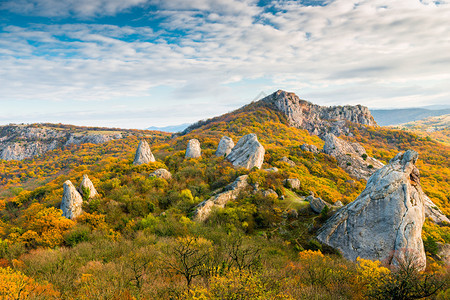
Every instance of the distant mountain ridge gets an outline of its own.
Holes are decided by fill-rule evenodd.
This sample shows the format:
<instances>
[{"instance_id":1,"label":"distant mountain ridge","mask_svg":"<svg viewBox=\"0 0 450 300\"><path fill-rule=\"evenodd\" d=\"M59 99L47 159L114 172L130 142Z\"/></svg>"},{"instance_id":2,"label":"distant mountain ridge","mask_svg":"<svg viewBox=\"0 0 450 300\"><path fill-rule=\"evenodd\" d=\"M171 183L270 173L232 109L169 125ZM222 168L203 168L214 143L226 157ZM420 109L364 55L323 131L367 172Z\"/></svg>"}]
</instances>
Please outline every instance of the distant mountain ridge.
<instances>
[{"instance_id":1,"label":"distant mountain ridge","mask_svg":"<svg viewBox=\"0 0 450 300\"><path fill-rule=\"evenodd\" d=\"M145 129L148 130L159 131L175 133L173 132L179 132L184 130L192 124L189 123L182 123L184 124L165 126L161 127L155 126L151 126Z\"/></svg>"},{"instance_id":2,"label":"distant mountain ridge","mask_svg":"<svg viewBox=\"0 0 450 300\"><path fill-rule=\"evenodd\" d=\"M371 114L375 119L378 125L383 126L396 125L416 121L424 119L428 117L439 116L443 115L450 114L450 108L440 109L413 108L412 108L407 108L403 109L370 109Z\"/></svg>"}]
</instances>

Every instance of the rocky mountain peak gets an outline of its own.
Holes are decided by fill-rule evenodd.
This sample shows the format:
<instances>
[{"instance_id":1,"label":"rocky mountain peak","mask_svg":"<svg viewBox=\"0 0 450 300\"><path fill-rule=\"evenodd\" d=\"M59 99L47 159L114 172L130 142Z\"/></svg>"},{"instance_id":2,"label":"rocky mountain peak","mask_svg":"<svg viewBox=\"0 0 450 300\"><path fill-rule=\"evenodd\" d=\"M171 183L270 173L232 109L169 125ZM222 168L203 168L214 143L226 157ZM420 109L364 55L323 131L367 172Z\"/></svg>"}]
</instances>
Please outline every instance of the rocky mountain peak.
<instances>
[{"instance_id":1,"label":"rocky mountain peak","mask_svg":"<svg viewBox=\"0 0 450 300\"><path fill-rule=\"evenodd\" d=\"M360 105L352 106L348 105L342 106L332 106L330 107L317 105L299 98L295 93L279 90L274 93L260 100L261 103L270 105L284 114L287 118L291 126L308 130L312 134L320 135L330 131L337 135L348 133L348 128L345 126L347 121L360 124L375 126L377 125L368 108Z\"/></svg>"},{"instance_id":2,"label":"rocky mountain peak","mask_svg":"<svg viewBox=\"0 0 450 300\"><path fill-rule=\"evenodd\" d=\"M379 260L394 265L398 265L399 261L409 255L413 256L417 266L422 270L425 266L426 262L424 249L421 234L425 216L425 204L427 197L421 189L419 171L415 164L418 158L418 153L413 150L409 150L398 154L386 165L373 174L368 181L365 189L353 202L342 208L319 230L318 239L322 242L340 250L345 257L354 261L358 257L374 260Z\"/></svg>"}]
</instances>

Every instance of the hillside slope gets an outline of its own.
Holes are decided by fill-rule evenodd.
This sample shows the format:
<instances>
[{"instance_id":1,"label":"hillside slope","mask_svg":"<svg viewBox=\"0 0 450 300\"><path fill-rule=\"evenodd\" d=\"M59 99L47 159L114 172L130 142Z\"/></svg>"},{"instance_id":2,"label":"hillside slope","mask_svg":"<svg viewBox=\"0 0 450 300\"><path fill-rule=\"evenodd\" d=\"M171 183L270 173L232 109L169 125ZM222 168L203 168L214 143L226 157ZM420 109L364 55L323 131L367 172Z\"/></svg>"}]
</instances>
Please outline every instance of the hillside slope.
<instances>
[{"instance_id":1,"label":"hillside slope","mask_svg":"<svg viewBox=\"0 0 450 300\"><path fill-rule=\"evenodd\" d=\"M426 118L422 120L411 122L406 123L398 125L390 126L395 129L405 130L416 134L422 137L428 137L442 143L447 146L450 146L450 114L439 116Z\"/></svg>"},{"instance_id":2,"label":"hillside slope","mask_svg":"<svg viewBox=\"0 0 450 300\"><path fill-rule=\"evenodd\" d=\"M450 214L449 198L449 148L407 132L365 125L366 120L371 120L363 108L337 108L336 112L319 113L322 109L307 103L291 117L269 100L250 104L233 112L194 125L182 135L171 138L161 133L133 134L101 144L79 144L53 150L32 159L0 162L0 263L43 285L49 283L47 293L56 292L62 299L77 298L82 299L111 298L186 299L223 297L225 292L231 299L236 291L231 288L237 286L240 295L248 295L247 299L310 299L316 297L327 299L364 299L375 286L367 282L381 282L377 272L379 265L367 262L351 263L336 256L336 251L314 241L314 234L331 213L326 209L319 214L314 213L305 199L310 193L324 200L331 208L340 201L345 204L354 200L364 188L365 181L352 178L331 155L307 149L323 148L324 142L319 136L330 131L341 134L340 138L364 145L368 154L386 163L398 152L410 148L419 152L418 166L424 191L445 213ZM248 133L255 133L265 149L264 163L261 169L234 168L231 163L215 154L220 139L226 134L236 142ZM84 214L74 221L63 218L59 209L63 192L63 183L69 179L77 187L87 173L100 196L83 202ZM248 175L249 186L222 208L214 209L206 222L195 222L192 218L196 205L223 191L226 186L242 175ZM442 270L434 244L450 242L450 228L427 223L422 236L431 242L425 245L429 255L429 272ZM136 166L132 164L135 151L139 142L144 137L149 143L157 162ZM200 140L202 157L194 159L185 159L185 152L189 139ZM194 253L187 261L197 265L191 278L180 271L180 253ZM292 122L306 115L314 117L318 127L296 128ZM296 100L293 94L279 91L267 99ZM310 281L309 270L335 275L323 277L320 282ZM171 172L171 178L149 177L154 171L163 168ZM298 179L300 184L295 188L285 183L285 179ZM343 116L335 120L325 116ZM304 124L315 124L310 119Z\"/></svg>"}]
</instances>

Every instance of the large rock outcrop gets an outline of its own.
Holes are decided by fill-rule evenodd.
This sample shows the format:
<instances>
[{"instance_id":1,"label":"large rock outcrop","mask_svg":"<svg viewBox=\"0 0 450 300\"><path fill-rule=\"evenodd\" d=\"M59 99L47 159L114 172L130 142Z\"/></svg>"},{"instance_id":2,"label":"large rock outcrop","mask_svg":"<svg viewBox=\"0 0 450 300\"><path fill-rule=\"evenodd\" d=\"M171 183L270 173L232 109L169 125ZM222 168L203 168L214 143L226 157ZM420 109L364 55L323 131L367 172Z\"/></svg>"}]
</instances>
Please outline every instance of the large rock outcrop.
<instances>
[{"instance_id":1,"label":"large rock outcrop","mask_svg":"<svg viewBox=\"0 0 450 300\"><path fill-rule=\"evenodd\" d=\"M122 138L122 134L115 131L108 132L100 134L94 134L87 132L86 128L78 128L74 126L70 126L61 125L61 126L49 124L33 124L29 125L12 125L0 126L0 160L21 160L35 157L52 150L72 144L92 143L97 144L106 142L115 139Z\"/></svg>"},{"instance_id":2,"label":"large rock outcrop","mask_svg":"<svg viewBox=\"0 0 450 300\"><path fill-rule=\"evenodd\" d=\"M424 249L421 234L425 216L425 195L420 186L419 172L415 164L419 154L411 149L405 152L397 154L389 163L370 177L364 190L354 201L340 209L334 216L329 219L319 231L317 238L321 242L340 250L344 257L353 261L358 257L367 259L383 261L393 265L398 265L399 260L404 259L406 255L414 255L416 266L420 269L424 268L426 263Z\"/></svg>"},{"instance_id":3,"label":"large rock outcrop","mask_svg":"<svg viewBox=\"0 0 450 300\"><path fill-rule=\"evenodd\" d=\"M425 199L425 216L426 218L430 218L434 223L442 225L447 223L450 224L450 221L434 203L426 196Z\"/></svg>"},{"instance_id":4,"label":"large rock outcrop","mask_svg":"<svg viewBox=\"0 0 450 300\"><path fill-rule=\"evenodd\" d=\"M196 139L192 139L190 140L189 140L186 151L185 158L197 158L201 157L201 151L200 142Z\"/></svg>"},{"instance_id":5,"label":"large rock outcrop","mask_svg":"<svg viewBox=\"0 0 450 300\"><path fill-rule=\"evenodd\" d=\"M329 132L339 135L343 133L350 133L346 124L348 121L359 124L376 126L376 123L368 108L360 105L352 106L348 105L344 106L335 106L329 107L316 105L301 99L293 93L280 90L260 100L260 102L275 108L283 113L287 118L291 126L308 130L312 134L320 135Z\"/></svg>"},{"instance_id":6,"label":"large rock outcrop","mask_svg":"<svg viewBox=\"0 0 450 300\"><path fill-rule=\"evenodd\" d=\"M73 185L70 180L66 180L63 185L63 195L61 204L60 208L63 212L63 216L67 218L72 219L77 218L82 212L82 206L83 200L80 194Z\"/></svg>"},{"instance_id":7,"label":"large rock outcrop","mask_svg":"<svg viewBox=\"0 0 450 300\"><path fill-rule=\"evenodd\" d=\"M373 173L384 165L384 164L374 158L368 156L364 147L357 143L351 143L337 137L333 134L327 134L323 136L325 142L323 152L336 158L338 165L353 177L367 180Z\"/></svg>"},{"instance_id":8,"label":"large rock outcrop","mask_svg":"<svg viewBox=\"0 0 450 300\"><path fill-rule=\"evenodd\" d=\"M155 159L153 153L152 153L149 145L145 140L141 140L136 151L135 156L133 163L135 165L147 164L147 163L151 162L155 162Z\"/></svg>"},{"instance_id":9,"label":"large rock outcrop","mask_svg":"<svg viewBox=\"0 0 450 300\"><path fill-rule=\"evenodd\" d=\"M83 177L79 190L81 195L84 196L84 191L88 191L89 193L89 195L87 195L87 198L91 199L97 196L98 194L92 182L89 178L88 175L84 174Z\"/></svg>"},{"instance_id":10,"label":"large rock outcrop","mask_svg":"<svg viewBox=\"0 0 450 300\"><path fill-rule=\"evenodd\" d=\"M311 209L314 213L319 214L320 214L325 207L326 206L330 207L331 205L326 202L319 197L314 197L314 195L309 195L305 200L309 202Z\"/></svg>"},{"instance_id":11,"label":"large rock outcrop","mask_svg":"<svg viewBox=\"0 0 450 300\"><path fill-rule=\"evenodd\" d=\"M167 170L162 168L156 170L149 175L150 177L154 177L161 178L166 180L170 180L172 178L172 174Z\"/></svg>"},{"instance_id":12,"label":"large rock outcrop","mask_svg":"<svg viewBox=\"0 0 450 300\"><path fill-rule=\"evenodd\" d=\"M226 136L223 136L220 141L217 149L215 155L219 157L227 156L231 151L235 145L233 141L230 137Z\"/></svg>"},{"instance_id":13,"label":"large rock outcrop","mask_svg":"<svg viewBox=\"0 0 450 300\"><path fill-rule=\"evenodd\" d=\"M226 203L232 200L236 199L240 192L244 190L248 185L247 178L248 180L248 175L242 175L237 178L234 182L226 186L222 192L198 204L194 213L194 219L198 221L205 221L209 216L213 207L225 207Z\"/></svg>"},{"instance_id":14,"label":"large rock outcrop","mask_svg":"<svg viewBox=\"0 0 450 300\"><path fill-rule=\"evenodd\" d=\"M243 167L249 169L254 167L261 168L264 160L265 149L259 142L256 135L252 133L244 136L238 142L227 157L227 158L234 166L239 167Z\"/></svg>"}]
</instances>

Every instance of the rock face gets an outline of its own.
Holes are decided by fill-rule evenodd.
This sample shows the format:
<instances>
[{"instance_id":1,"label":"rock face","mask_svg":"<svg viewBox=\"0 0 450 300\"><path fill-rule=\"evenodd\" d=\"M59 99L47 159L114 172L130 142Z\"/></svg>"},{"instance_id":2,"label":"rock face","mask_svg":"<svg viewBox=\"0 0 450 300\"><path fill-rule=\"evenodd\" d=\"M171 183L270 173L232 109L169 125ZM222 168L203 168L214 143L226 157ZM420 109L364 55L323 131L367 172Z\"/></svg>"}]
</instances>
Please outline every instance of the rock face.
<instances>
[{"instance_id":1,"label":"rock face","mask_svg":"<svg viewBox=\"0 0 450 300\"><path fill-rule=\"evenodd\" d=\"M122 138L121 133L87 134L85 128L65 127L60 128L55 125L49 124L34 124L30 125L14 125L0 126L0 159L5 160L21 160L34 157L57 148L72 144L91 143L99 144L115 139Z\"/></svg>"},{"instance_id":2,"label":"rock face","mask_svg":"<svg viewBox=\"0 0 450 300\"><path fill-rule=\"evenodd\" d=\"M84 194L84 190L89 190L89 193L88 198L91 199L98 195L98 194L93 184L89 178L88 175L84 174L83 177L81 184L79 189L82 196L86 196Z\"/></svg>"},{"instance_id":3,"label":"rock face","mask_svg":"<svg viewBox=\"0 0 450 300\"><path fill-rule=\"evenodd\" d=\"M81 196L69 179L63 185L63 195L61 204L60 208L63 212L63 216L70 219L73 219L81 215L82 211L82 203L83 201Z\"/></svg>"},{"instance_id":4,"label":"rock face","mask_svg":"<svg viewBox=\"0 0 450 300\"><path fill-rule=\"evenodd\" d=\"M219 157L227 156L235 145L233 141L230 137L226 136L223 136L220 141L217 149L215 155Z\"/></svg>"},{"instance_id":5,"label":"rock face","mask_svg":"<svg viewBox=\"0 0 450 300\"><path fill-rule=\"evenodd\" d=\"M438 243L438 253L437 253L439 257L445 264L445 265L450 266L450 244L446 244Z\"/></svg>"},{"instance_id":6,"label":"rock face","mask_svg":"<svg viewBox=\"0 0 450 300\"><path fill-rule=\"evenodd\" d=\"M249 169L254 167L261 168L264 160L265 149L259 142L256 135L252 133L244 136L238 142L227 157L227 158L234 166L239 167L243 167Z\"/></svg>"},{"instance_id":7,"label":"rock face","mask_svg":"<svg viewBox=\"0 0 450 300\"><path fill-rule=\"evenodd\" d=\"M315 145L303 144L299 147L304 151L306 151L314 153L319 153L319 152L318 148Z\"/></svg>"},{"instance_id":8,"label":"rock face","mask_svg":"<svg viewBox=\"0 0 450 300\"><path fill-rule=\"evenodd\" d=\"M336 158L338 165L353 177L366 180L377 170L383 166L383 163L373 158L368 156L364 148L359 143L350 143L339 138L332 134L326 134L323 138L325 142L324 148L323 149L324 153L328 154Z\"/></svg>"},{"instance_id":9,"label":"rock face","mask_svg":"<svg viewBox=\"0 0 450 300\"><path fill-rule=\"evenodd\" d=\"M299 189L301 184L299 179L295 178L287 178L289 179L285 179L284 182L285 186L292 189Z\"/></svg>"},{"instance_id":10,"label":"rock face","mask_svg":"<svg viewBox=\"0 0 450 300\"><path fill-rule=\"evenodd\" d=\"M425 217L424 212L425 196L420 185L419 172L415 164L419 153L409 150L404 153L399 153L385 166L371 176L364 191L354 201L340 209L334 216L329 219L319 231L317 238L321 242L340 250L344 257L353 261L358 257L367 259L383 261L393 265L398 265L398 260L405 258L406 253L412 253L416 259L415 264L420 269L424 269L426 262L421 233Z\"/></svg>"},{"instance_id":11,"label":"rock face","mask_svg":"<svg viewBox=\"0 0 450 300\"><path fill-rule=\"evenodd\" d=\"M437 224L441 224L450 223L450 221L434 203L426 196L425 197L425 216L426 218L430 218L433 222Z\"/></svg>"},{"instance_id":12,"label":"rock face","mask_svg":"<svg viewBox=\"0 0 450 300\"><path fill-rule=\"evenodd\" d=\"M310 206L314 213L319 214L320 214L325 207L326 206L330 206L330 205L319 197L317 197L317 198L312 195L309 196L304 199L309 202Z\"/></svg>"},{"instance_id":13,"label":"rock face","mask_svg":"<svg viewBox=\"0 0 450 300\"><path fill-rule=\"evenodd\" d=\"M296 165L295 162L289 159L289 158L285 156L283 157L279 160L288 164L293 167L297 166Z\"/></svg>"},{"instance_id":14,"label":"rock face","mask_svg":"<svg viewBox=\"0 0 450 300\"><path fill-rule=\"evenodd\" d=\"M192 139L190 140L189 140L186 151L185 158L197 158L201 157L201 153L200 142L196 139Z\"/></svg>"},{"instance_id":15,"label":"rock face","mask_svg":"<svg viewBox=\"0 0 450 300\"><path fill-rule=\"evenodd\" d=\"M194 213L194 219L198 221L205 221L209 216L213 207L225 207L226 203L232 200L236 199L240 192L244 190L248 185L247 180L249 175L242 175L237 178L234 182L226 186L222 192L198 204Z\"/></svg>"},{"instance_id":16,"label":"rock face","mask_svg":"<svg viewBox=\"0 0 450 300\"><path fill-rule=\"evenodd\" d=\"M172 174L167 170L162 168L156 170L149 175L151 177L155 177L162 178L166 180L170 180L172 178Z\"/></svg>"},{"instance_id":17,"label":"rock face","mask_svg":"<svg viewBox=\"0 0 450 300\"><path fill-rule=\"evenodd\" d=\"M147 164L147 163L151 162L155 162L155 160L154 156L151 151L150 147L146 141L145 140L141 140L136 151L135 156L133 163L135 165Z\"/></svg>"},{"instance_id":18,"label":"rock face","mask_svg":"<svg viewBox=\"0 0 450 300\"><path fill-rule=\"evenodd\" d=\"M345 124L348 121L359 124L376 126L376 123L368 108L360 105L352 106L339 106L327 107L316 105L304 100L299 99L299 97L293 93L278 90L278 91L260 100L261 103L271 106L282 112L287 118L291 126L308 130L312 134L321 135L330 131L337 135L350 132Z\"/></svg>"}]
</instances>

